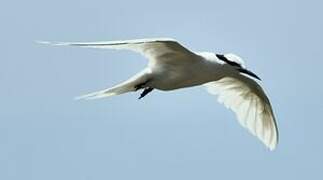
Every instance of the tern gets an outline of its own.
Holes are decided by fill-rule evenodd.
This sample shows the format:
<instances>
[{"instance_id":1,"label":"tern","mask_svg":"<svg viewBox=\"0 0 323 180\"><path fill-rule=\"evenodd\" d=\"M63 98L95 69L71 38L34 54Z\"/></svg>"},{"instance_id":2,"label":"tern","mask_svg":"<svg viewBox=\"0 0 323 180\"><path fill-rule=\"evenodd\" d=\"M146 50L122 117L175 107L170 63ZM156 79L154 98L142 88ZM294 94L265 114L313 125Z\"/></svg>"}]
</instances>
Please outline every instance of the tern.
<instances>
[{"instance_id":1,"label":"tern","mask_svg":"<svg viewBox=\"0 0 323 180\"><path fill-rule=\"evenodd\" d=\"M155 89L160 90L167 91L200 85L204 85L211 94L217 95L218 101L233 111L236 115L239 123L257 137L272 151L276 148L278 141L278 130L274 114L269 100L261 86L257 82L262 80L254 73L246 68L242 59L238 56L234 54L221 54L209 52L194 52L189 50L174 39L168 38L156 38L152 39L139 39L119 41L85 42L61 42L57 43L45 42L40 43L65 46L74 46L90 48L115 49L122 49L131 50L141 54L148 59L148 65L143 70L127 80L113 87L78 97L78 99L94 99L107 97L142 90L139 99L144 97Z\"/></svg>"}]
</instances>

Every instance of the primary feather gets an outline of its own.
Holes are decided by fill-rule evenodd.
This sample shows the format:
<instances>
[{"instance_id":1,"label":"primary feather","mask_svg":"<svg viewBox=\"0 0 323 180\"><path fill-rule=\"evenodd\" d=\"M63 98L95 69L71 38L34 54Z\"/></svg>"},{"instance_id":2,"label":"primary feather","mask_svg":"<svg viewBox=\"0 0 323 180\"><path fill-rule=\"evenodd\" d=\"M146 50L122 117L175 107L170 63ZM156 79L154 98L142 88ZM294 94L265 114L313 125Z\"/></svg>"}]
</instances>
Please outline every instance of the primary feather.
<instances>
[{"instance_id":1,"label":"primary feather","mask_svg":"<svg viewBox=\"0 0 323 180\"><path fill-rule=\"evenodd\" d=\"M251 133L259 138L270 150L274 150L278 142L278 132L274 115L269 101L267 97L261 87L253 80L246 77L238 79L230 77L226 77L218 81L211 82L206 85L207 89L210 93L218 96L218 101L223 104L228 108L234 111L240 124L244 127L248 129Z\"/></svg>"}]
</instances>

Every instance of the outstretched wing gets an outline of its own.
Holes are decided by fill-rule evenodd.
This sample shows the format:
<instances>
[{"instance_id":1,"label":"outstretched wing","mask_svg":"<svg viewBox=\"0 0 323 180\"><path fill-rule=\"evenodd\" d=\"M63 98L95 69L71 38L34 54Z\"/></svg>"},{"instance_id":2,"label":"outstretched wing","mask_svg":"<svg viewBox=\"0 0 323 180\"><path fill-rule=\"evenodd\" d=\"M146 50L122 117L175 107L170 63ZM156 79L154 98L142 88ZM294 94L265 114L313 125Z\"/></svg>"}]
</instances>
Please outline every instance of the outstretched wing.
<instances>
[{"instance_id":1,"label":"outstretched wing","mask_svg":"<svg viewBox=\"0 0 323 180\"><path fill-rule=\"evenodd\" d=\"M68 46L74 46L91 48L114 49L124 49L131 50L137 52L141 54L151 61L151 63L156 63L156 61L168 62L172 63L174 61L180 61L185 59L185 63L189 62L190 60L193 61L199 57L192 52L187 49L176 41L176 40L168 38L155 38L153 39L137 39L133 40L115 41L90 42L60 42L56 43L46 42L39 42L45 44Z\"/></svg>"},{"instance_id":2,"label":"outstretched wing","mask_svg":"<svg viewBox=\"0 0 323 180\"><path fill-rule=\"evenodd\" d=\"M268 98L261 87L253 80L247 77L243 76L239 76L239 78L227 77L221 79L217 81L212 82L205 84L208 91L212 94L218 95L218 101L223 104L228 108L235 112L239 122L242 126L248 129L251 133L259 138L270 150L274 150L278 142L278 131L275 119L271 105Z\"/></svg>"}]
</instances>

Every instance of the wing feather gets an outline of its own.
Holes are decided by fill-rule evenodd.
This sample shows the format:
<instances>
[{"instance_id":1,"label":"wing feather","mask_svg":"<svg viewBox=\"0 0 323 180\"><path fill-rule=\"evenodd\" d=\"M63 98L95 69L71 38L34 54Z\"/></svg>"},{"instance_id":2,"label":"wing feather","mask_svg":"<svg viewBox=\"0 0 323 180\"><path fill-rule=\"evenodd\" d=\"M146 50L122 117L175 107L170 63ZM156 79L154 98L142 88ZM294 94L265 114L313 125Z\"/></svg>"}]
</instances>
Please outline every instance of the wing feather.
<instances>
[{"instance_id":1,"label":"wing feather","mask_svg":"<svg viewBox=\"0 0 323 180\"><path fill-rule=\"evenodd\" d=\"M165 62L169 62L169 61L185 59L185 62L192 60L198 59L198 56L183 46L175 40L170 38L152 38L150 39L139 39L119 41L112 41L90 42L49 42L41 41L38 43L47 44L61 46L73 46L90 48L113 49L117 49L117 50L121 49L130 50L141 54L149 60L153 62L159 61Z\"/></svg>"},{"instance_id":2,"label":"wing feather","mask_svg":"<svg viewBox=\"0 0 323 180\"><path fill-rule=\"evenodd\" d=\"M240 124L244 127L248 129L250 133L258 137L270 150L274 150L278 142L278 132L274 115L269 100L264 92L260 86L253 80L247 77L243 76L239 77L240 78L226 77L221 79L217 81L211 82L206 84L207 89L210 93L218 96L218 101L223 104L228 108L234 111Z\"/></svg>"}]
</instances>

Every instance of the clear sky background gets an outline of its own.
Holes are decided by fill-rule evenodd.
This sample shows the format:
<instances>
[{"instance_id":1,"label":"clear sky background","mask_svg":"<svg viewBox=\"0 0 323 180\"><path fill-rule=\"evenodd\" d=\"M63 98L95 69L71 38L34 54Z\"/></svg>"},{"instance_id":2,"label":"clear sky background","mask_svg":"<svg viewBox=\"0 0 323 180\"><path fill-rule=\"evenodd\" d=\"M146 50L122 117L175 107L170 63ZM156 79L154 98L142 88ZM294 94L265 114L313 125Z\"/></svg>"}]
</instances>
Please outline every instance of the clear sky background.
<instances>
[{"instance_id":1,"label":"clear sky background","mask_svg":"<svg viewBox=\"0 0 323 180\"><path fill-rule=\"evenodd\" d=\"M322 128L323 94L322 75L323 14L321 1L273 1L174 1L170 0L150 1L64 0L47 1L39 0L22 1L13 0L0 2L0 50L0 180L129 180L145 180L248 179L323 179L323 133ZM238 124L233 113L218 103L215 97L208 94L202 86L169 92L154 91L142 100L137 100L140 92L94 101L73 101L75 96L112 86L126 79L143 68L147 62L143 57L133 52L45 46L34 43L35 40L64 41L88 41L142 38L148 37L173 37L192 50L197 51L208 51L221 53L232 52L240 55L245 61L248 67L263 79L263 85L271 100L278 122L280 133L280 142L276 151L270 152L261 143Z\"/></svg>"}]
</instances>

